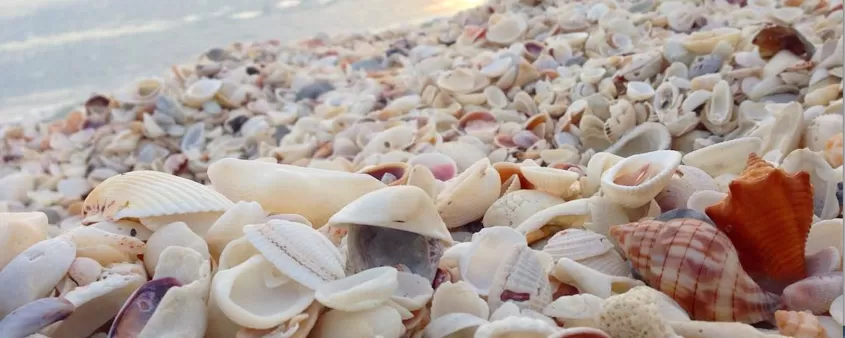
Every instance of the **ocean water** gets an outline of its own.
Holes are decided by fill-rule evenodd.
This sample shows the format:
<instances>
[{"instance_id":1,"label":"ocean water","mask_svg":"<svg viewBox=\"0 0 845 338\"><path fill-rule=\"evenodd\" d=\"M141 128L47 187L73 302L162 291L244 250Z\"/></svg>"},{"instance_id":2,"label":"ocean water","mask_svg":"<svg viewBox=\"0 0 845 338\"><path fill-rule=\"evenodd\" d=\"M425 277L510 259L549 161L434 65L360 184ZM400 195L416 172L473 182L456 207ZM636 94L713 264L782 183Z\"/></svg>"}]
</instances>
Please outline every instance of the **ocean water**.
<instances>
[{"instance_id":1,"label":"ocean water","mask_svg":"<svg viewBox=\"0 0 845 338\"><path fill-rule=\"evenodd\" d=\"M161 74L172 65L191 61L209 48L226 46L231 43L275 39L286 41L310 36L320 32L333 33L348 31L360 31L416 22L452 13L481 4L482 0L164 0L1 0L0 5L0 121L36 118L47 116L78 103L94 92L110 92L140 76Z\"/></svg>"}]
</instances>

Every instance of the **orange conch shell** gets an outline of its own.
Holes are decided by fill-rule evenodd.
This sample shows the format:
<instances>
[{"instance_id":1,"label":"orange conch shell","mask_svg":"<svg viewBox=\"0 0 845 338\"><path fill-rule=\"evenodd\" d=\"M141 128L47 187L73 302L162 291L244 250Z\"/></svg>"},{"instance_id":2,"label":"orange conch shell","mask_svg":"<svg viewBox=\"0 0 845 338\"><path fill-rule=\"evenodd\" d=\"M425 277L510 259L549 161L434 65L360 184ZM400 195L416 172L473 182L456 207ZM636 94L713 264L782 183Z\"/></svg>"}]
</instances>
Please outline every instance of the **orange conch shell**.
<instances>
[{"instance_id":1,"label":"orange conch shell","mask_svg":"<svg viewBox=\"0 0 845 338\"><path fill-rule=\"evenodd\" d=\"M745 270L760 284L771 291L779 293L784 287L807 277L805 259L805 247L813 215L813 190L808 172L789 174L781 169L777 169L753 153L749 157L747 166L743 172L729 184L730 193L721 203L706 208L706 214L714 221L716 226L728 236L738 252L740 261Z\"/></svg>"},{"instance_id":2,"label":"orange conch shell","mask_svg":"<svg viewBox=\"0 0 845 338\"><path fill-rule=\"evenodd\" d=\"M819 322L818 318L811 313L807 312L788 311L780 310L775 313L778 330L781 334L797 338L826 338L827 336L825 329Z\"/></svg>"},{"instance_id":3,"label":"orange conch shell","mask_svg":"<svg viewBox=\"0 0 845 338\"><path fill-rule=\"evenodd\" d=\"M726 235L707 223L694 219L684 218L664 222L652 220L626 224L611 227L610 234L625 252L633 266L649 285L670 296L696 320L753 323L771 319L779 303L779 297L762 290L741 267L735 248Z\"/></svg>"}]
</instances>

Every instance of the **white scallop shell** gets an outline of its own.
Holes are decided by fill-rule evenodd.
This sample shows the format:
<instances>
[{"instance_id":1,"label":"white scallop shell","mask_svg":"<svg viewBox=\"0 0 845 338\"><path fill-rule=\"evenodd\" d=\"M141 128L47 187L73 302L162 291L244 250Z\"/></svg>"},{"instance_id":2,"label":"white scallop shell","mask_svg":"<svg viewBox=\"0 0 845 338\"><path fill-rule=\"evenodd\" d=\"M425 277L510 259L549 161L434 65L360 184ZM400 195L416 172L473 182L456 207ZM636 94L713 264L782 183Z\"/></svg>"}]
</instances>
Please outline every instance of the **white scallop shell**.
<instances>
[{"instance_id":1,"label":"white scallop shell","mask_svg":"<svg viewBox=\"0 0 845 338\"><path fill-rule=\"evenodd\" d=\"M452 241L448 230L438 214L433 201L425 191L415 186L391 186L367 193L345 206L329 219L327 226L340 227L346 227L350 225L365 225L406 231L448 242Z\"/></svg>"},{"instance_id":2,"label":"white scallop shell","mask_svg":"<svg viewBox=\"0 0 845 338\"><path fill-rule=\"evenodd\" d=\"M493 227L483 229L479 232L473 235L472 243L468 251L459 259L458 264L459 269L462 280L474 288L478 294L483 296L487 295L493 282L493 275L498 269L502 262L500 257L501 251L514 245L527 245L525 236L510 227Z\"/></svg>"},{"instance_id":3,"label":"white scallop shell","mask_svg":"<svg viewBox=\"0 0 845 338\"><path fill-rule=\"evenodd\" d=\"M597 327L597 321L604 299L588 293L559 297L549 304L542 310L543 314L556 319L562 321L566 327Z\"/></svg>"},{"instance_id":4,"label":"white scallop shell","mask_svg":"<svg viewBox=\"0 0 845 338\"><path fill-rule=\"evenodd\" d=\"M494 168L486 157L478 161L459 175L446 183L446 188L436 197L436 204L437 210L446 226L450 228L461 226L482 217L486 211L500 195L501 183L498 172Z\"/></svg>"},{"instance_id":5,"label":"white scallop shell","mask_svg":"<svg viewBox=\"0 0 845 338\"><path fill-rule=\"evenodd\" d=\"M80 286L84 286L92 283L98 279L103 270L102 265L94 259L87 257L77 257L70 266L68 270L68 276Z\"/></svg>"},{"instance_id":6,"label":"white scallop shell","mask_svg":"<svg viewBox=\"0 0 845 338\"><path fill-rule=\"evenodd\" d=\"M745 168L747 159L749 154L758 152L762 143L762 139L755 137L744 137L718 143L690 152L683 156L682 160L685 165L693 166L705 171L712 177L716 177L726 173L738 174Z\"/></svg>"},{"instance_id":7,"label":"white scallop shell","mask_svg":"<svg viewBox=\"0 0 845 338\"><path fill-rule=\"evenodd\" d=\"M431 306L431 319L435 320L440 317L455 313L466 313L481 318L488 318L490 313L488 304L481 298L480 298L471 285L463 281L459 281L452 283L447 281L440 285L434 293Z\"/></svg>"},{"instance_id":8,"label":"white scallop shell","mask_svg":"<svg viewBox=\"0 0 845 338\"><path fill-rule=\"evenodd\" d=\"M245 238L274 266L285 275L312 290L320 288L323 284L343 278L345 274L344 269L345 261L336 247L324 236L312 228L300 223L278 220L271 220L265 224L249 225L244 227Z\"/></svg>"},{"instance_id":9,"label":"white scallop shell","mask_svg":"<svg viewBox=\"0 0 845 338\"><path fill-rule=\"evenodd\" d=\"M255 255L238 265L226 270L218 271L213 278L211 289L214 299L220 310L231 320L241 326L257 329L266 329L274 327L280 324L305 310L314 300L314 291L277 271L270 262L260 255Z\"/></svg>"},{"instance_id":10,"label":"white scallop shell","mask_svg":"<svg viewBox=\"0 0 845 338\"><path fill-rule=\"evenodd\" d=\"M106 179L100 184L86 197L83 207L83 224L91 224L103 221L115 221L124 218L140 218L170 215L209 212L223 212L232 206L232 202L222 195L209 187L187 179L155 171L133 171Z\"/></svg>"},{"instance_id":11,"label":"white scallop shell","mask_svg":"<svg viewBox=\"0 0 845 338\"><path fill-rule=\"evenodd\" d=\"M571 228L573 229L566 229L557 233L549 239L542 251L550 254L555 261L563 257L566 257L577 261L598 256L603 254L613 249L613 244L608 238L600 234L587 230Z\"/></svg>"},{"instance_id":12,"label":"white scallop shell","mask_svg":"<svg viewBox=\"0 0 845 338\"><path fill-rule=\"evenodd\" d=\"M397 270L392 267L379 267L365 270L345 278L323 284L316 290L315 299L329 308L345 311L359 311L377 307L386 302L398 287Z\"/></svg>"},{"instance_id":13,"label":"white scallop shell","mask_svg":"<svg viewBox=\"0 0 845 338\"><path fill-rule=\"evenodd\" d=\"M22 252L8 263L0 273L0 282L3 286L0 295L0 316L5 316L19 307L37 299L44 297L65 275L76 257L76 244L66 237L58 237L37 243Z\"/></svg>"},{"instance_id":14,"label":"white scallop shell","mask_svg":"<svg viewBox=\"0 0 845 338\"><path fill-rule=\"evenodd\" d=\"M493 312L504 302L503 293L507 291L529 295L527 300L510 300L521 308L541 311L551 300L552 292L546 272L533 250L526 245L516 245L503 252L501 262L493 278L487 298L489 307Z\"/></svg>"},{"instance_id":15,"label":"white scallop shell","mask_svg":"<svg viewBox=\"0 0 845 338\"><path fill-rule=\"evenodd\" d=\"M486 227L501 226L516 227L532 215L548 207L565 202L563 199L538 190L519 190L507 193L495 201L485 213L481 223Z\"/></svg>"},{"instance_id":16,"label":"white scallop shell","mask_svg":"<svg viewBox=\"0 0 845 338\"><path fill-rule=\"evenodd\" d=\"M647 204L657 196L670 181L681 160L681 154L676 151L660 150L628 157L618 163L602 175L601 182L602 192L612 201L626 207L635 208ZM648 170L655 173L636 186L627 186L614 183L615 178L620 175L633 173L645 166L649 166Z\"/></svg>"}]
</instances>

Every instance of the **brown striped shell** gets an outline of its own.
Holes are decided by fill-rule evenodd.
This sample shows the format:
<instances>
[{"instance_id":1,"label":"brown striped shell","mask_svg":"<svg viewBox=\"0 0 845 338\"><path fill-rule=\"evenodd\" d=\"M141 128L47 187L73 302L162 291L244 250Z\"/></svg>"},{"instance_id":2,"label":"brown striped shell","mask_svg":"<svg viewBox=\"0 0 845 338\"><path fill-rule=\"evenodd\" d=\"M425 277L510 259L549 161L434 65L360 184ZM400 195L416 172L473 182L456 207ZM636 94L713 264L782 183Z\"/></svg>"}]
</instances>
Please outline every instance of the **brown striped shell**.
<instances>
[{"instance_id":1,"label":"brown striped shell","mask_svg":"<svg viewBox=\"0 0 845 338\"><path fill-rule=\"evenodd\" d=\"M735 248L727 236L713 226L699 220L685 218L664 222L652 220L613 226L609 234L615 238L637 271L650 286L668 295L676 301L696 320L753 323L771 319L779 301L779 297L762 290L741 267Z\"/></svg>"}]
</instances>

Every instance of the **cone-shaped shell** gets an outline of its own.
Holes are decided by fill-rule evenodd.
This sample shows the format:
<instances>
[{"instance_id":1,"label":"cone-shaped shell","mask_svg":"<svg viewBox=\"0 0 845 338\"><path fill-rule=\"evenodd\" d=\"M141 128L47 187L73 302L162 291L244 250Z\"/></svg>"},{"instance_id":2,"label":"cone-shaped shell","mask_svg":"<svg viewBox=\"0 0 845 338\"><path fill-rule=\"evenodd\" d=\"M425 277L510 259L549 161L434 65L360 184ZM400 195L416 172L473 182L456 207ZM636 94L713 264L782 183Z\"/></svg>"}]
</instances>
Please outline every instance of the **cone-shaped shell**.
<instances>
[{"instance_id":1,"label":"cone-shaped shell","mask_svg":"<svg viewBox=\"0 0 845 338\"><path fill-rule=\"evenodd\" d=\"M706 208L706 213L731 240L746 271L766 288L770 287L778 292L785 286L798 281L806 277L805 256L805 247L813 216L813 190L808 172L788 174L783 170L772 167L769 163L751 153L746 169L729 184L730 191L727 197L720 203Z\"/></svg>"},{"instance_id":2,"label":"cone-shaped shell","mask_svg":"<svg viewBox=\"0 0 845 338\"><path fill-rule=\"evenodd\" d=\"M489 159L485 157L468 168L458 176L447 182L444 190L437 196L436 203L437 210L446 226L450 228L461 226L481 218L487 210L500 195L501 185L499 174L490 163Z\"/></svg>"},{"instance_id":3,"label":"cone-shaped shell","mask_svg":"<svg viewBox=\"0 0 845 338\"><path fill-rule=\"evenodd\" d=\"M681 155L678 151L663 150L630 156L619 162L602 175L601 182L601 188L607 198L614 202L625 207L634 208L642 206L654 199L670 182L673 174L680 164Z\"/></svg>"},{"instance_id":4,"label":"cone-shaped shell","mask_svg":"<svg viewBox=\"0 0 845 338\"><path fill-rule=\"evenodd\" d=\"M321 227L335 213L350 202L366 193L386 186L378 180L368 175L299 167L273 163L226 158L218 161L209 166L208 175L214 189L235 201L255 201L261 204L265 212L285 214L298 214L304 216L316 227Z\"/></svg>"},{"instance_id":5,"label":"cone-shaped shell","mask_svg":"<svg viewBox=\"0 0 845 338\"><path fill-rule=\"evenodd\" d=\"M265 224L249 225L245 226L243 230L248 241L277 269L286 276L311 289L315 290L326 283L340 279L345 276L344 269L345 262L336 247L324 236L312 228L300 223L280 220L271 220Z\"/></svg>"},{"instance_id":6,"label":"cone-shaped shell","mask_svg":"<svg viewBox=\"0 0 845 338\"><path fill-rule=\"evenodd\" d=\"M223 212L234 204L226 198L209 187L187 179L155 171L135 171L111 177L101 183L86 197L83 207L83 224L91 224L104 221L115 221L125 218L137 218L206 212Z\"/></svg>"},{"instance_id":7,"label":"cone-shaped shell","mask_svg":"<svg viewBox=\"0 0 845 338\"><path fill-rule=\"evenodd\" d=\"M694 219L676 219L668 222L646 221L613 226L610 233L617 241L638 273L649 285L670 296L696 320L719 321L736 321L746 323L755 323L772 318L779 301L778 297L764 291L743 269L734 246L727 236L713 226Z\"/></svg>"},{"instance_id":8,"label":"cone-shaped shell","mask_svg":"<svg viewBox=\"0 0 845 338\"><path fill-rule=\"evenodd\" d=\"M451 243L452 239L448 230L438 214L430 197L420 188L413 186L395 186L377 190L366 194L357 199L340 210L329 220L327 226L342 227L352 225L366 225L406 231Z\"/></svg>"}]
</instances>

